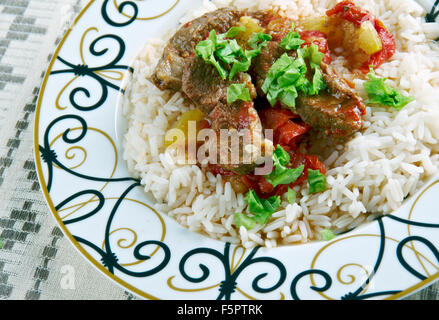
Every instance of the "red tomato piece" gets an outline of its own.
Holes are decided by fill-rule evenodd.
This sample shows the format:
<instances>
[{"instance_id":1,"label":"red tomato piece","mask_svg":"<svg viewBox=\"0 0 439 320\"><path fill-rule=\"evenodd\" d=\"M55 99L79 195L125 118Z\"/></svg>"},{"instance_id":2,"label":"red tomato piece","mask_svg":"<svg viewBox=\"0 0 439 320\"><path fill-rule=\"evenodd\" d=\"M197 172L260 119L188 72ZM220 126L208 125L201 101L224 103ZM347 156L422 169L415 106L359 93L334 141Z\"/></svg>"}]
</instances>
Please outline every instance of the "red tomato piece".
<instances>
[{"instance_id":1,"label":"red tomato piece","mask_svg":"<svg viewBox=\"0 0 439 320\"><path fill-rule=\"evenodd\" d=\"M306 165L307 169L318 170L323 174L326 174L326 168L324 164L319 160L317 156L311 155L307 155L305 156L306 160L305 167Z\"/></svg>"},{"instance_id":2,"label":"red tomato piece","mask_svg":"<svg viewBox=\"0 0 439 320\"><path fill-rule=\"evenodd\" d=\"M273 190L274 189L273 185L272 185L265 179L266 178L262 176L259 178L258 185L259 189L262 194L266 195L270 194Z\"/></svg>"},{"instance_id":3,"label":"red tomato piece","mask_svg":"<svg viewBox=\"0 0 439 320\"><path fill-rule=\"evenodd\" d=\"M298 152L289 152L291 159L290 164L292 168L296 168L302 165L305 166L303 174L296 182L290 185L290 187L295 187L293 186L300 185L308 179L308 169L315 170L319 170L322 174L326 174L326 168L324 164L319 160L317 156L311 155L306 155Z\"/></svg>"},{"instance_id":4,"label":"red tomato piece","mask_svg":"<svg viewBox=\"0 0 439 320\"><path fill-rule=\"evenodd\" d=\"M375 27L381 39L383 46L382 50L374 54L370 57L369 61L365 63L361 69L362 72L366 74L370 72L369 66L372 65L374 69L378 68L380 66L394 55L396 50L396 44L394 35L387 31L387 30L381 21L377 20L375 22Z\"/></svg>"},{"instance_id":5,"label":"red tomato piece","mask_svg":"<svg viewBox=\"0 0 439 320\"><path fill-rule=\"evenodd\" d=\"M335 15L354 24L359 28L364 22L369 21L373 24L382 42L383 46L382 50L372 55L368 61L361 67L361 71L366 74L369 72L369 67L371 64L375 70L377 68L392 57L395 53L396 45L394 36L388 32L383 23L368 11L358 7L351 1L342 1L336 5L333 9L327 11L327 15L331 16Z\"/></svg>"},{"instance_id":6,"label":"red tomato piece","mask_svg":"<svg viewBox=\"0 0 439 320\"><path fill-rule=\"evenodd\" d=\"M253 174L246 175L241 178L243 183L250 189L254 190L259 198L267 198L273 196L280 196L286 193L288 189L301 184L307 181L308 177L308 169L319 170L322 174L326 174L326 169L324 164L319 160L317 156L303 154L301 153L293 151L289 153L291 157L290 165L288 167L292 168L296 168L302 165L305 165L304 171L301 177L294 183L287 185L279 185L274 188L265 178L265 176L257 176Z\"/></svg>"},{"instance_id":7,"label":"red tomato piece","mask_svg":"<svg viewBox=\"0 0 439 320\"><path fill-rule=\"evenodd\" d=\"M336 5L333 9L327 11L327 16L337 15L345 20L349 21L357 25L357 26L361 26L362 23L366 21L374 21L375 17L369 12L356 6L352 1L342 1Z\"/></svg>"},{"instance_id":8,"label":"red tomato piece","mask_svg":"<svg viewBox=\"0 0 439 320\"><path fill-rule=\"evenodd\" d=\"M298 115L294 113L290 110L279 108L269 108L258 111L258 113L261 119L263 125L265 129L271 129L275 130L279 127L283 125L291 119L295 119L299 117Z\"/></svg>"},{"instance_id":9,"label":"red tomato piece","mask_svg":"<svg viewBox=\"0 0 439 320\"><path fill-rule=\"evenodd\" d=\"M312 128L306 124L302 122L298 123L288 120L284 125L278 128L275 132L274 140L275 144L287 145L291 147L295 146L298 140Z\"/></svg>"}]
</instances>

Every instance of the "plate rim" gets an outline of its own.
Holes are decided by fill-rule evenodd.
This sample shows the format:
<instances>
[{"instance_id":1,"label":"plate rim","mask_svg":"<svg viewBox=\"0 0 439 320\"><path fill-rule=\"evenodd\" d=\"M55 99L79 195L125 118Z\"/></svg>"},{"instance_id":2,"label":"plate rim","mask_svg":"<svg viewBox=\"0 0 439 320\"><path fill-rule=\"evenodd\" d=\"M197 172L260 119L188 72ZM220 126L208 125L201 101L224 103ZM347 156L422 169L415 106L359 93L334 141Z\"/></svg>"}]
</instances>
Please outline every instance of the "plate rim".
<instances>
[{"instance_id":1,"label":"plate rim","mask_svg":"<svg viewBox=\"0 0 439 320\"><path fill-rule=\"evenodd\" d=\"M97 0L90 0L76 16L68 28L64 33L60 41L57 45L47 66L44 70L44 77L39 89L38 97L34 117L33 146L34 148L33 152L39 184L44 197L45 201L49 208L52 216L64 234L79 254L81 254L90 264L123 289L127 290L140 297L152 300L168 300L159 298L142 290L123 280L111 272L101 264L86 251L73 236L59 217L47 188L43 173L39 147L40 113L42 109L42 103L45 92L47 88L47 83L51 75L51 71L61 49L79 21L90 8ZM439 270L438 272L400 292L383 299L386 300L394 300L401 299L409 295L421 290L431 284L439 280ZM428 186L427 181L423 187ZM177 4L181 0L177 0Z\"/></svg>"}]
</instances>

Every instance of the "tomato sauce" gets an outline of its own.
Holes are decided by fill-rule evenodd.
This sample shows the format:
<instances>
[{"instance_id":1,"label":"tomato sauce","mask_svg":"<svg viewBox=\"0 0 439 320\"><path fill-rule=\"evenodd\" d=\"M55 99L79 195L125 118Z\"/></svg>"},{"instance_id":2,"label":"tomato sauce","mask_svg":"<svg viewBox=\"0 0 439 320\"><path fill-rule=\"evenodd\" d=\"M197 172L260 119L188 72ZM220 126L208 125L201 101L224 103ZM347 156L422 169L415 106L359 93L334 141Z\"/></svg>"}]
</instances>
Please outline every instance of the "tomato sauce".
<instances>
[{"instance_id":1,"label":"tomato sauce","mask_svg":"<svg viewBox=\"0 0 439 320\"><path fill-rule=\"evenodd\" d=\"M304 164L304 170L302 176L294 183L287 185L281 185L274 187L266 180L264 176L257 176L253 174L246 175L241 177L242 182L250 189L255 191L258 196L262 198L267 198L273 196L280 196L284 194L288 191L288 188L292 188L303 183L307 181L308 177L308 169L315 170L319 170L322 174L326 174L326 169L323 163L319 160L317 156L311 155L306 155L298 152L294 150L290 150L289 152L291 159L289 167L292 168L296 168Z\"/></svg>"},{"instance_id":2,"label":"tomato sauce","mask_svg":"<svg viewBox=\"0 0 439 320\"><path fill-rule=\"evenodd\" d=\"M248 128L249 124L255 121L256 119L254 115L249 112L249 109L253 107L253 103L251 102L244 102L239 111L237 115L238 129Z\"/></svg>"},{"instance_id":3,"label":"tomato sauce","mask_svg":"<svg viewBox=\"0 0 439 320\"><path fill-rule=\"evenodd\" d=\"M380 20L375 20L375 27L380 37L383 44L383 49L370 57L370 60L360 69L364 73L368 73L370 69L369 70L369 66L372 65L374 69L378 67L391 58L395 53L396 49L396 45L394 36L390 33L387 30Z\"/></svg>"},{"instance_id":4,"label":"tomato sauce","mask_svg":"<svg viewBox=\"0 0 439 320\"><path fill-rule=\"evenodd\" d=\"M266 198L273 196L280 196L287 192L289 188L304 183L308 178L308 169L318 170L326 174L326 169L323 163L319 160L317 156L303 154L297 151L299 142L303 139L305 135L311 128L301 120L298 115L291 111L275 106L276 107L259 110L259 114L264 128L274 130L274 139L273 143L276 148L279 145L290 154L291 160L288 168L296 168L302 165L305 166L304 172L300 178L294 183L289 185L281 185L274 187L266 180L264 176L257 176L253 174L249 174L241 177L243 184L250 189L254 190L259 197Z\"/></svg>"},{"instance_id":5,"label":"tomato sauce","mask_svg":"<svg viewBox=\"0 0 439 320\"><path fill-rule=\"evenodd\" d=\"M373 68L377 68L392 57L395 53L396 45L394 36L385 28L384 24L368 11L358 7L351 1L342 1L336 5L333 9L327 11L327 16L336 16L352 23L359 28L364 22L369 21L373 24L381 40L383 46L382 50L370 56L369 60L363 64L363 66L359 69L364 73L368 73L370 64Z\"/></svg>"}]
</instances>

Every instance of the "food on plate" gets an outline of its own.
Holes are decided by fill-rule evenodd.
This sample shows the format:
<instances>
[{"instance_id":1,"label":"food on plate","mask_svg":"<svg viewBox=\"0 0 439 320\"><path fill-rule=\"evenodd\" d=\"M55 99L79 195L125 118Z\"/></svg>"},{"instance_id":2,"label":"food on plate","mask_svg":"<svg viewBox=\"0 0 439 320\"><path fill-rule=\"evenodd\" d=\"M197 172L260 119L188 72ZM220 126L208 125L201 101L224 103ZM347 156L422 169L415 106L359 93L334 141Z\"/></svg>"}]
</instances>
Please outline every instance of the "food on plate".
<instances>
[{"instance_id":1,"label":"food on plate","mask_svg":"<svg viewBox=\"0 0 439 320\"><path fill-rule=\"evenodd\" d=\"M246 247L303 243L314 240L331 240L339 233L355 227L377 214L386 214L400 207L404 199L411 195L436 171L439 160L439 116L437 103L434 99L439 81L437 51L423 34L414 34L422 28L423 10L410 0L403 1L391 0L384 4L379 1L291 1L286 4L279 0L248 2L246 7L240 2L228 0L217 8L217 0L205 5L207 9L185 18L179 29L169 34L169 40L151 39L133 65L134 73L125 94L124 110L130 126L125 136L124 157L131 172L141 178L144 189L154 197L157 209L166 213L191 230L228 242L239 243ZM388 13L397 7L412 24L411 28Z\"/></svg>"}]
</instances>

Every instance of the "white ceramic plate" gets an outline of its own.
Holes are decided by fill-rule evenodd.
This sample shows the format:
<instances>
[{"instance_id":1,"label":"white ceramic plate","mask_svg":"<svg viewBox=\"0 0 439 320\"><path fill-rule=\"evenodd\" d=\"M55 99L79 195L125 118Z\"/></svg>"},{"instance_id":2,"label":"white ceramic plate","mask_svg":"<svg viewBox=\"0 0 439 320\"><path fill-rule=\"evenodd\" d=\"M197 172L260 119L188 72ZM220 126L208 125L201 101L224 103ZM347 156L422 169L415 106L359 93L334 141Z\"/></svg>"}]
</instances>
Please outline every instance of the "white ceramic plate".
<instances>
[{"instance_id":1,"label":"white ceramic plate","mask_svg":"<svg viewBox=\"0 0 439 320\"><path fill-rule=\"evenodd\" d=\"M362 226L331 241L271 249L257 248L250 250L213 240L186 230L171 219L154 211L138 182L130 176L121 157L117 128L117 101L122 92L124 74L130 71L130 63L149 37L156 37L177 26L180 16L201 4L199 0L123 1L111 0L96 0L90 2L80 14L59 45L48 68L41 91L36 114L35 137L36 164L42 189L49 206L60 226L72 243L88 261L120 285L142 297L164 299L368 299L401 298L439 279L439 218L436 199L439 194L439 176L432 180L416 195L406 201L403 207L392 215ZM430 13L429 18L435 20L436 7L428 1L421 1Z\"/></svg>"}]
</instances>

